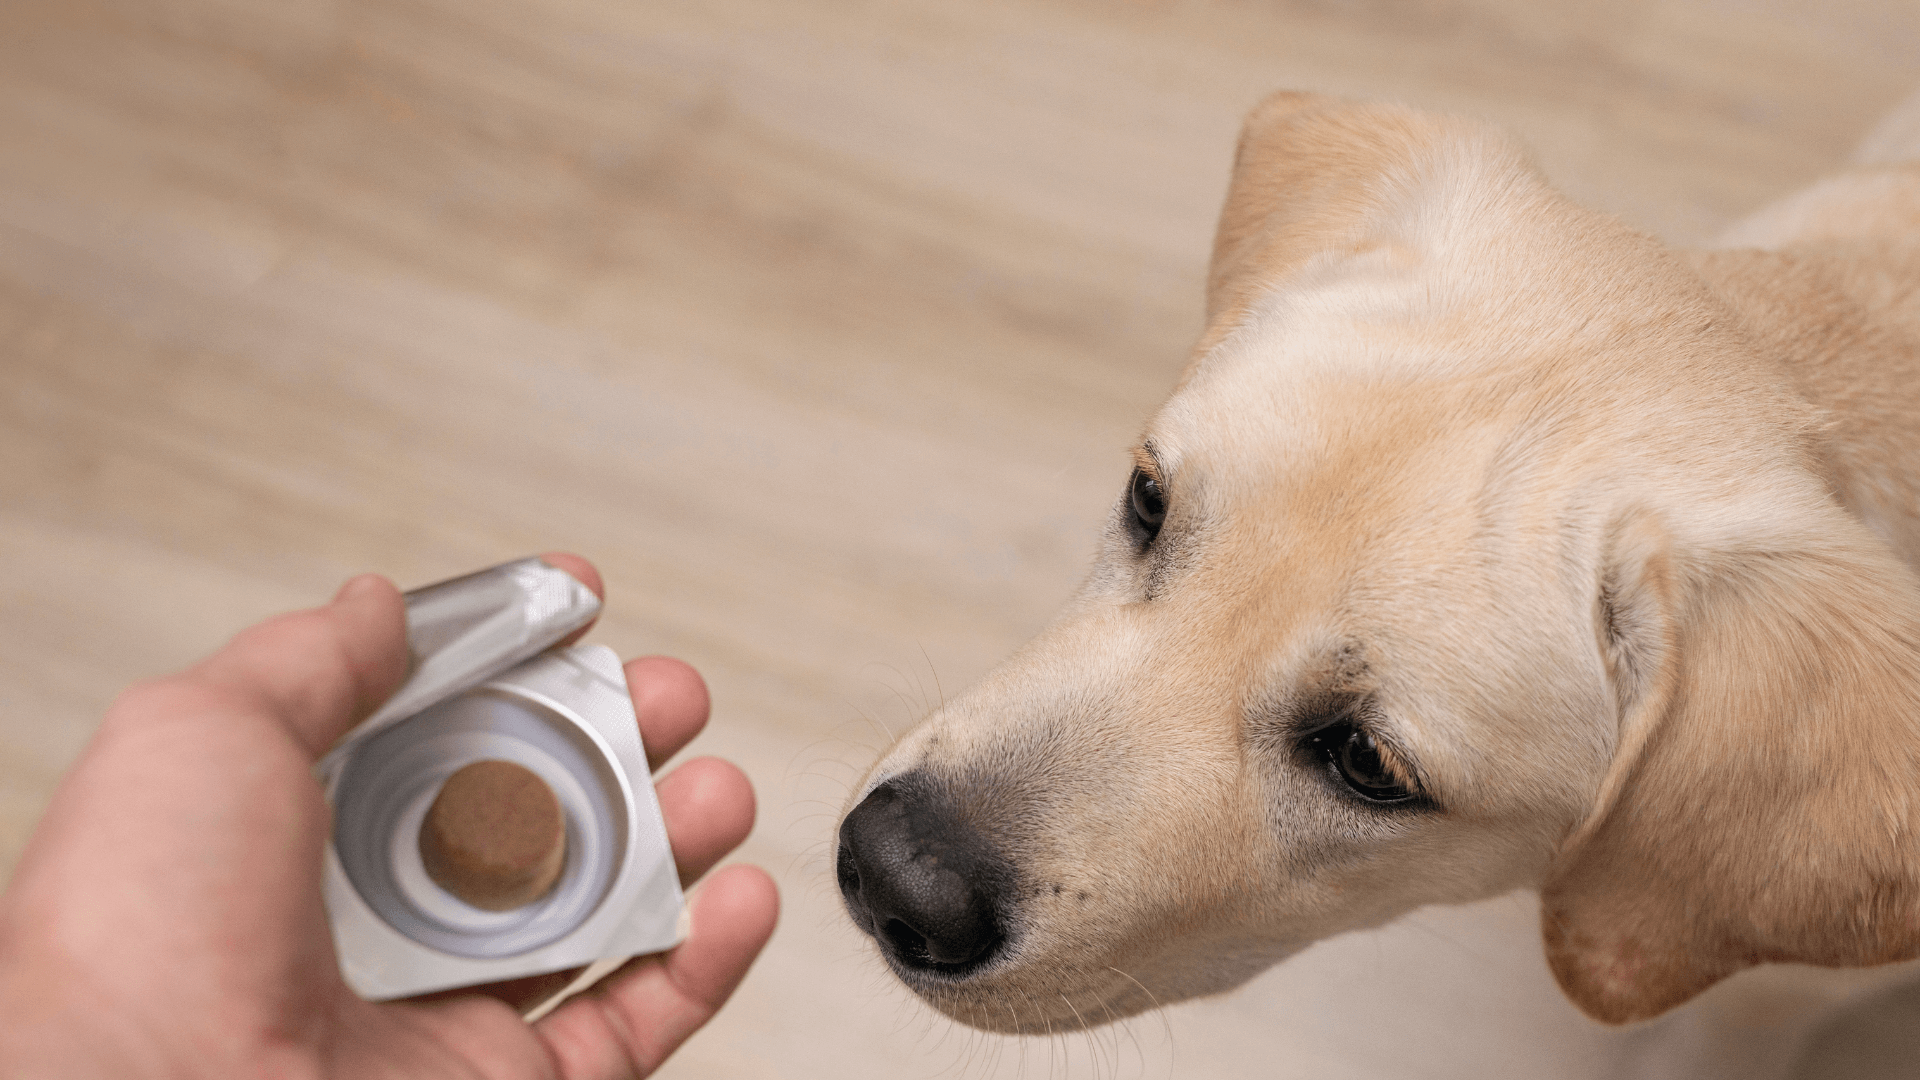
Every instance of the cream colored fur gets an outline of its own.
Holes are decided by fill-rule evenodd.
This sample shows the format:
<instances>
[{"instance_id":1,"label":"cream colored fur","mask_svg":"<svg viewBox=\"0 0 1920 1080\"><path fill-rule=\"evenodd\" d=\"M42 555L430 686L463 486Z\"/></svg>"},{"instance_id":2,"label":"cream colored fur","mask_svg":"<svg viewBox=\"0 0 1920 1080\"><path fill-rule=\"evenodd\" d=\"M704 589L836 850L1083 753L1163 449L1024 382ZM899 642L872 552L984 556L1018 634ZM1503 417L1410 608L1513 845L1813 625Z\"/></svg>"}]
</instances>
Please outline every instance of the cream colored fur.
<instances>
[{"instance_id":1,"label":"cream colored fur","mask_svg":"<svg viewBox=\"0 0 1920 1080\"><path fill-rule=\"evenodd\" d=\"M1920 148L1920 120L1889 122L1875 159L1743 222L1720 251L1679 253L1558 195L1508 137L1481 124L1394 108L1282 93L1248 117L1214 248L1206 334L1135 453L1168 493L1166 526L1144 551L1127 535L1123 497L1088 582L1051 628L900 742L874 769L867 787L914 768L938 778L1016 866L1021 886L1005 956L970 980L915 979L915 990L956 1018L996 1031L1057 1031L1232 987L1315 940L1433 904L1539 888L1548 960L1573 1001L1609 1022L1654 1016L1739 968L1773 960L1862 966L1920 955L1920 167L1895 162ZM1344 794L1300 747L1299 732L1327 702L1361 703L1434 805L1386 812Z\"/></svg>"}]
</instances>

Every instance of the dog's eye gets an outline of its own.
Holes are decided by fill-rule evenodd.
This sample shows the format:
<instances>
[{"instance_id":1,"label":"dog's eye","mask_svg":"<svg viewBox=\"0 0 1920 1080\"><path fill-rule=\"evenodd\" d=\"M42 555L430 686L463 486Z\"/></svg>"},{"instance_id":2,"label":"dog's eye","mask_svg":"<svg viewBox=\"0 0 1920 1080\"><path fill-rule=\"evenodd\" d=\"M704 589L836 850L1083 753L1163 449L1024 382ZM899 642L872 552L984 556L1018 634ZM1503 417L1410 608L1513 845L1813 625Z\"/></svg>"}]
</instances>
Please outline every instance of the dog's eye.
<instances>
[{"instance_id":1,"label":"dog's eye","mask_svg":"<svg viewBox=\"0 0 1920 1080\"><path fill-rule=\"evenodd\" d=\"M1342 721L1321 729L1310 738L1314 749L1355 793L1375 803L1400 803L1415 799L1415 794L1389 766L1383 756L1381 748L1372 735L1357 724Z\"/></svg>"},{"instance_id":2,"label":"dog's eye","mask_svg":"<svg viewBox=\"0 0 1920 1080\"><path fill-rule=\"evenodd\" d=\"M1129 527L1137 542L1144 546L1152 541L1159 531L1167 513L1165 497L1157 480L1136 467L1130 479L1129 499L1131 512Z\"/></svg>"}]
</instances>

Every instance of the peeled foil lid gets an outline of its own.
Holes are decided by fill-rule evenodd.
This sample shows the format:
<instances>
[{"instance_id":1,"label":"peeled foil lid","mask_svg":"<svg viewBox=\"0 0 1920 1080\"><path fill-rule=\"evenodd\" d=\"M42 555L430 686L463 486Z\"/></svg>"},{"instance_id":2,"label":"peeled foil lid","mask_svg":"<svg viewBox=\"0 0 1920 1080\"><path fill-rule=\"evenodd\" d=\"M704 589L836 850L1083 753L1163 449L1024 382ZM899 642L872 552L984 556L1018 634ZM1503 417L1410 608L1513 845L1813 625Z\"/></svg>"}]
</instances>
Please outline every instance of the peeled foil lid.
<instances>
[{"instance_id":1,"label":"peeled foil lid","mask_svg":"<svg viewBox=\"0 0 1920 1080\"><path fill-rule=\"evenodd\" d=\"M533 556L406 592L407 640L414 658L412 673L387 702L342 739L319 764L317 772L330 776L352 748L371 736L455 694L475 686L548 649L570 633L588 624L601 611L601 599L573 576Z\"/></svg>"}]
</instances>

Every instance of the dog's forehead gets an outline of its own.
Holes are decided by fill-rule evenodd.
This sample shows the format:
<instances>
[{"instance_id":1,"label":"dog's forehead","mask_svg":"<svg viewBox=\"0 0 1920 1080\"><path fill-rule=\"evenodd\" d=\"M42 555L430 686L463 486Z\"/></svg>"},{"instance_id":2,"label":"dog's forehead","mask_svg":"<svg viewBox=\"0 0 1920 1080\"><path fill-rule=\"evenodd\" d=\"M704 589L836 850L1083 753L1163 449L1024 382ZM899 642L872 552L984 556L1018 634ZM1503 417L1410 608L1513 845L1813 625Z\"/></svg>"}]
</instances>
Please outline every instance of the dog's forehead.
<instances>
[{"instance_id":1,"label":"dog's forehead","mask_svg":"<svg viewBox=\"0 0 1920 1080\"><path fill-rule=\"evenodd\" d=\"M1186 454L1211 453L1223 461L1262 470L1285 462L1297 468L1346 444L1376 440L1388 419L1403 424L1412 418L1387 406L1412 400L1440 420L1433 391L1481 381L1510 366L1525 346L1491 327L1482 315L1501 272L1450 256L1442 260L1408 246L1378 244L1318 256L1254 303L1195 363L1149 427L1156 450L1176 461Z\"/></svg>"},{"instance_id":2,"label":"dog's forehead","mask_svg":"<svg viewBox=\"0 0 1920 1080\"><path fill-rule=\"evenodd\" d=\"M1217 421L1221 405L1241 405L1246 416L1270 409L1297 412L1305 388L1330 379L1401 379L1456 371L1465 360L1430 331L1450 300L1445 291L1435 294L1431 270L1421 255L1404 249L1382 247L1349 257L1317 259L1285 286L1266 293L1199 361L1162 413L1175 424L1200 411Z\"/></svg>"},{"instance_id":3,"label":"dog's forehead","mask_svg":"<svg viewBox=\"0 0 1920 1080\"><path fill-rule=\"evenodd\" d=\"M1594 672L1565 670L1556 657L1584 654L1580 618L1591 598L1579 537L1564 531L1565 505L1552 491L1555 422L1543 424L1539 385L1500 370L1523 346L1503 345L1454 322L1473 299L1426 286L1419 266L1385 250L1362 275L1351 268L1268 298L1205 358L1155 419L1147 436L1164 466L1170 499L1195 503L1185 525L1203 536L1205 554L1182 565L1205 585L1193 595L1203 605L1238 592L1261 613L1237 624L1269 629L1241 639L1260 655L1248 658L1252 695L1267 700L1341 689L1384 694L1410 743L1437 753L1485 738L1468 728L1490 718L1539 710Z\"/></svg>"},{"instance_id":4,"label":"dog's forehead","mask_svg":"<svg viewBox=\"0 0 1920 1080\"><path fill-rule=\"evenodd\" d=\"M1330 305L1275 302L1222 343L1160 411L1149 426L1147 443L1162 467L1169 494L1218 527L1232 522L1282 528L1294 537L1324 529L1375 536L1404 520L1407 527L1433 529L1472 511L1477 493L1490 475L1486 463L1500 453L1504 388L1484 392L1471 358L1449 343L1425 341L1404 329L1361 324ZM1353 306L1372 305L1375 313L1401 300L1359 295L1342 299Z\"/></svg>"}]
</instances>

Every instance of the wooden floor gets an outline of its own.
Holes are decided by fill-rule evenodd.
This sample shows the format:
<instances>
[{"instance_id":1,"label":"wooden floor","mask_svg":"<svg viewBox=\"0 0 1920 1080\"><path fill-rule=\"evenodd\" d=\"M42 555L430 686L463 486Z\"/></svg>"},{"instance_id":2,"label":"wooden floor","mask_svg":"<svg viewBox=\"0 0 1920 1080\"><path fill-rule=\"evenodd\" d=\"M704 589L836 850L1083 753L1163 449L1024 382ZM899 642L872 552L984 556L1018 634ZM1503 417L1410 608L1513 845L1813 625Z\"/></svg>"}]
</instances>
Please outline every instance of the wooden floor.
<instances>
[{"instance_id":1,"label":"wooden floor","mask_svg":"<svg viewBox=\"0 0 1920 1080\"><path fill-rule=\"evenodd\" d=\"M1239 113L1269 88L1305 87L1478 113L1515 127L1569 192L1664 237L1689 242L1819 174L1920 79L1920 6L1909 0L1076 0L838 3L821 0L6 0L0 21L0 868L10 864L53 786L119 685L185 662L252 618L322 599L347 574L373 568L413 585L539 549L569 548L597 560L611 587L600 642L691 659L711 680L717 718L695 750L736 757L756 778L764 812L744 855L779 874L789 903L781 932L730 1010L663 1073L671 1077L1755 1077L1790 1056L1777 1022L1854 985L1815 972L1758 973L1657 1025L1622 1034L1588 1024L1560 999L1539 958L1531 898L1512 897L1325 944L1227 1000L1183 1007L1090 1037L1018 1041L976 1037L930 1016L892 983L841 914L822 853L845 787L888 737L1034 631L1074 585L1127 468L1124 446L1169 386L1199 321L1201 273Z\"/></svg>"}]
</instances>

